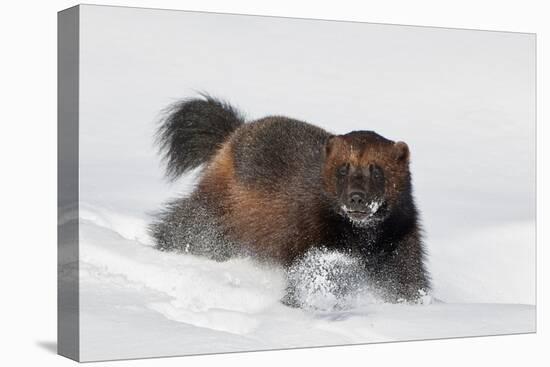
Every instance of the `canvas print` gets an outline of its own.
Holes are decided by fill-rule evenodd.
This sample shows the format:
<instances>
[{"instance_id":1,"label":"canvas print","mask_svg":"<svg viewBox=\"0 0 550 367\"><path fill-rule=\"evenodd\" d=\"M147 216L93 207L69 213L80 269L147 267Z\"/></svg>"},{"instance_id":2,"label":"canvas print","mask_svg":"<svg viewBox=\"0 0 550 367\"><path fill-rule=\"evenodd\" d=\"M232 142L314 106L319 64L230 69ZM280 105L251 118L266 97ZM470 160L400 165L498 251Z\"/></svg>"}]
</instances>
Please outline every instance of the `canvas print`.
<instances>
[{"instance_id":1,"label":"canvas print","mask_svg":"<svg viewBox=\"0 0 550 367\"><path fill-rule=\"evenodd\" d=\"M535 34L531 34L102 6L82 5L59 12L59 354L82 361L170 356L524 333L536 332L535 257Z\"/></svg>"}]
</instances>

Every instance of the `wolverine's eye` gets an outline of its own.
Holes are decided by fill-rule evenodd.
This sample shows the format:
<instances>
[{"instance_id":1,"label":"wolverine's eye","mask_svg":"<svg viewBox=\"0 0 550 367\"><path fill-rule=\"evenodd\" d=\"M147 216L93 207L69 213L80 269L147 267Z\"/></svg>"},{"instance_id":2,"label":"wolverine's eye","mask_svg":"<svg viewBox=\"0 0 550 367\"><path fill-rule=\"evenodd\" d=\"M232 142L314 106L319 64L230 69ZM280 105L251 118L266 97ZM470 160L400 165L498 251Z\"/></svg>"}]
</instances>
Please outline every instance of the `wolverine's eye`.
<instances>
[{"instance_id":1,"label":"wolverine's eye","mask_svg":"<svg viewBox=\"0 0 550 367\"><path fill-rule=\"evenodd\" d=\"M370 165L369 168L371 176L376 180L378 180L382 178L383 176L382 171L380 168L380 167L374 165Z\"/></svg>"},{"instance_id":2,"label":"wolverine's eye","mask_svg":"<svg viewBox=\"0 0 550 367\"><path fill-rule=\"evenodd\" d=\"M349 165L347 164L343 164L345 165L340 166L337 173L338 173L339 176L344 176L348 173Z\"/></svg>"}]
</instances>

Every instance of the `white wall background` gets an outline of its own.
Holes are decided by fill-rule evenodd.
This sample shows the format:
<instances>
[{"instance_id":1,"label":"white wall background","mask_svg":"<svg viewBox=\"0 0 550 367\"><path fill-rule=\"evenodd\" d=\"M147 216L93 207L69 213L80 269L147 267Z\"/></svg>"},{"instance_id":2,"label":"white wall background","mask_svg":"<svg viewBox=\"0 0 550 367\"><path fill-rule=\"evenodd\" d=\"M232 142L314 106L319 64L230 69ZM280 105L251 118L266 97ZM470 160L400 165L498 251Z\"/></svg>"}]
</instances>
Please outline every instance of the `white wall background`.
<instances>
[{"instance_id":1,"label":"white wall background","mask_svg":"<svg viewBox=\"0 0 550 367\"><path fill-rule=\"evenodd\" d=\"M3 99L2 119L8 129L2 140L2 162L8 175L3 184L2 202L8 204L3 213L6 232L4 236L7 253L3 256L1 269L5 287L3 294L10 300L2 302L2 345L8 346L2 358L10 364L39 362L57 364L69 363L48 351L55 339L55 286L56 282L55 227L55 161L55 11L74 5L69 1L12 3L2 9L2 40L5 50L1 70ZM343 1L329 4L288 1L266 2L238 1L227 2L210 0L206 1L110 1L111 4L150 6L338 19L537 32L539 45L550 34L543 10L544 4L536 1L509 2L485 1L463 1L455 5L436 1L387 1L376 5ZM215 365L222 363L231 365L284 364L295 362L330 365L344 361L366 363L410 363L417 360L423 365L440 365L444 359L448 366L490 362L499 365L540 364L543 360L543 345L548 344L546 319L539 318L541 327L538 335L360 346L310 350L213 356L185 359L186 364ZM548 58L548 48L539 48L538 61L539 92L538 169L538 188L542 187L545 173L542 162L545 157L541 143L546 132L542 127L543 85L548 85L548 74L541 74L542 60ZM122 363L116 365L168 365L182 364L180 359L157 360ZM538 205L538 243L540 251L544 226L542 205ZM545 280L539 265L539 305L543 305L542 284ZM542 263L545 252L539 251L538 264ZM540 191L537 198L542 204L544 197Z\"/></svg>"}]
</instances>

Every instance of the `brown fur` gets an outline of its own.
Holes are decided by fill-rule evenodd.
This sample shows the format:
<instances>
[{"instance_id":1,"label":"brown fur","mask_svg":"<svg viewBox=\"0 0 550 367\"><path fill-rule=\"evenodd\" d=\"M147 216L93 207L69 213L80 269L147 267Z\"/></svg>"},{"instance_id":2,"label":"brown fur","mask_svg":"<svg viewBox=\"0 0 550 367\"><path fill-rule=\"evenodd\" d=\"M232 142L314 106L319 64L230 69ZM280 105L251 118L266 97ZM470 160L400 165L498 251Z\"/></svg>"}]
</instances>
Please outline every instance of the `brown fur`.
<instances>
[{"instance_id":1,"label":"brown fur","mask_svg":"<svg viewBox=\"0 0 550 367\"><path fill-rule=\"evenodd\" d=\"M297 241L307 230L309 240L314 242L319 239L318 234L322 225L318 220L316 215L304 215L302 223L295 223L290 211L295 199L290 192L275 196L258 189L244 187L235 176L235 172L232 152L231 141L225 143L205 170L203 178L198 187L197 194L214 204L216 213L221 217L225 227L226 235L231 241L243 245L261 259L270 260L287 265L307 250L310 242Z\"/></svg>"}]
</instances>

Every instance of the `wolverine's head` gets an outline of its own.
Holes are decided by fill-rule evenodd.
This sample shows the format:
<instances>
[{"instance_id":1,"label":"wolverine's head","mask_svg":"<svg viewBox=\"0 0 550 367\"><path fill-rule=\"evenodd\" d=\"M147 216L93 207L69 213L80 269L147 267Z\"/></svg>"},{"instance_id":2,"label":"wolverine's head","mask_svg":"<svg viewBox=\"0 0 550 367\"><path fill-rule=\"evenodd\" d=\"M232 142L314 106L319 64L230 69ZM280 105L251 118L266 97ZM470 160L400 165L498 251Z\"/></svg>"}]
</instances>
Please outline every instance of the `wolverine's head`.
<instances>
[{"instance_id":1,"label":"wolverine's head","mask_svg":"<svg viewBox=\"0 0 550 367\"><path fill-rule=\"evenodd\" d=\"M410 190L409 151L407 144L403 142L393 142L371 131L355 131L348 134L330 137L326 145L326 156L323 175L325 192L333 199L335 211L348 219L356 226L367 227L383 221L396 206L402 193Z\"/></svg>"}]
</instances>

